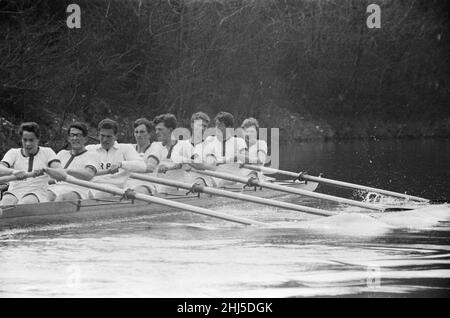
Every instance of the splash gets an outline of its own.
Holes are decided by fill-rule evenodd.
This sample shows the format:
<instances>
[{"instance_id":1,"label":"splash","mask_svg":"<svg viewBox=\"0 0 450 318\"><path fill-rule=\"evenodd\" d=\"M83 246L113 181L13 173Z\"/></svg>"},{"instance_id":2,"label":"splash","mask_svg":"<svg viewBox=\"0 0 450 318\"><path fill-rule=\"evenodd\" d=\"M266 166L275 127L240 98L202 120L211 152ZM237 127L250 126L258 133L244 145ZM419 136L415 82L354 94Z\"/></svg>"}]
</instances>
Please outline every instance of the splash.
<instances>
[{"instance_id":1,"label":"splash","mask_svg":"<svg viewBox=\"0 0 450 318\"><path fill-rule=\"evenodd\" d=\"M408 211L396 212L382 213L377 216L378 220L390 225L402 228L417 229L427 229L438 225L441 221L445 221L450 219L450 205L445 204L443 205L429 206L421 208Z\"/></svg>"},{"instance_id":2,"label":"splash","mask_svg":"<svg viewBox=\"0 0 450 318\"><path fill-rule=\"evenodd\" d=\"M323 218L317 218L313 220L296 223L295 227L309 230L318 231L335 235L354 236L377 236L382 235L392 230L394 227L376 219L368 215L357 213L342 213L337 215Z\"/></svg>"},{"instance_id":3,"label":"splash","mask_svg":"<svg viewBox=\"0 0 450 318\"><path fill-rule=\"evenodd\" d=\"M386 196L378 193L372 192L368 192L360 190L356 190L355 193L355 197L362 199L363 202L368 203L375 204L379 204L393 206L402 206L406 205L414 207L420 207L429 205L425 202L421 202L394 197L390 196Z\"/></svg>"}]
</instances>

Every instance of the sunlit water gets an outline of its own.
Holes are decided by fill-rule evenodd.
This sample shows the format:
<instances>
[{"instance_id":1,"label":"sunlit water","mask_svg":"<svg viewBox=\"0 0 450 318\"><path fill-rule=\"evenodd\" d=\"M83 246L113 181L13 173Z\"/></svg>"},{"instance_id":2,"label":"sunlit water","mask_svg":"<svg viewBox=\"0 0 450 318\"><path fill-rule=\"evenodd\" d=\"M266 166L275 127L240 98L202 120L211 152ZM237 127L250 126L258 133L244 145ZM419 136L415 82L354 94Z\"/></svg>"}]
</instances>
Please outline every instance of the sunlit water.
<instances>
[{"instance_id":1,"label":"sunlit water","mask_svg":"<svg viewBox=\"0 0 450 318\"><path fill-rule=\"evenodd\" d=\"M287 194L284 200L335 211L342 214L326 218L248 204L238 204L214 209L219 211L251 218L271 224L270 228L245 227L186 213L172 213L160 216L77 224L55 225L30 229L0 231L0 297L222 297L374 296L388 296L400 297L417 296L450 296L450 207L446 205L429 210L378 214L312 199L301 199ZM407 180L435 180L425 184L420 193L414 191L419 185L413 181L404 183L404 188L414 194L441 198L448 194L448 171L441 171L447 163L434 164L435 168L419 174L419 162L409 170L404 168L405 162L380 168L380 176L366 166L349 168L349 148L361 148L365 145L343 145L344 151L335 151L333 161L323 159L321 171L341 179L383 187L393 182L381 183L384 175L397 175L399 170L417 174L414 178L407 175ZM294 167L292 162L282 163L293 171L311 160L313 169L318 169L318 164L314 157L320 145L302 145ZM438 142L434 146L427 145L427 151L438 151L444 157L448 155L448 148ZM386 152L390 149L392 157L406 149L392 149L386 146L382 157L372 158L389 162ZM422 152L423 163L437 155ZM358 180L365 169L371 179ZM337 158L341 158L343 170L338 170ZM319 191L331 193L335 190L324 187ZM395 182L389 189L394 190L402 182ZM358 194L342 190L350 196ZM359 162L356 155L354 161Z\"/></svg>"}]
</instances>

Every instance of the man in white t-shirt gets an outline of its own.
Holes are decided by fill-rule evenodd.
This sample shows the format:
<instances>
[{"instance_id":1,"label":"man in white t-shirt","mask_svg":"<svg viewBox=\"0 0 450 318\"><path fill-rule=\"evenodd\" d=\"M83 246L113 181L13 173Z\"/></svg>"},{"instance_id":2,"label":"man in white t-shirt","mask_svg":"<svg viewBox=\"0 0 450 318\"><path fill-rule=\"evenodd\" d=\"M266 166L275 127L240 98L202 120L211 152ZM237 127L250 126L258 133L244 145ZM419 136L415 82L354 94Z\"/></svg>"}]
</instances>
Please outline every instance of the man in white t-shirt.
<instances>
[{"instance_id":1,"label":"man in white t-shirt","mask_svg":"<svg viewBox=\"0 0 450 318\"><path fill-rule=\"evenodd\" d=\"M179 181L186 181L186 172L181 169L183 163L189 162L193 152L191 144L189 140L178 140L174 139L173 132L177 126L177 118L172 114L164 114L155 117L154 121L156 132L157 142L152 143L147 161L147 172L152 172L159 177L178 180ZM171 188L166 186L156 185L156 191L160 193L165 193L172 192Z\"/></svg>"},{"instance_id":2,"label":"man in white t-shirt","mask_svg":"<svg viewBox=\"0 0 450 318\"><path fill-rule=\"evenodd\" d=\"M259 135L258 133L259 129L259 125L258 121L254 118L251 117L244 120L241 126L244 132L244 135L246 139L248 149L246 155L245 162L250 164L263 165L266 163L267 155L268 150L266 141L262 139L259 139Z\"/></svg>"},{"instance_id":3,"label":"man in white t-shirt","mask_svg":"<svg viewBox=\"0 0 450 318\"><path fill-rule=\"evenodd\" d=\"M215 118L216 135L207 137L203 143L201 151L197 147L195 154L196 158L201 159L200 161L209 164L213 163L217 165L235 164L241 162L245 157L245 151L247 147L244 139L238 136L235 136L234 125L234 118L230 113L224 112L220 112Z\"/></svg>"},{"instance_id":4,"label":"man in white t-shirt","mask_svg":"<svg viewBox=\"0 0 450 318\"><path fill-rule=\"evenodd\" d=\"M9 150L4 156L0 164L0 176L9 175L13 174L19 180L10 182L8 190L3 195L0 205L29 204L43 202L48 202L47 190L49 178L47 175L42 175L42 171L48 167L55 168L60 168L61 164L55 153L51 148L39 146L40 132L40 128L38 124L33 122L22 123L19 129L19 133L22 143L22 148L14 148ZM37 177L24 180L26 172L36 172Z\"/></svg>"},{"instance_id":5,"label":"man in white t-shirt","mask_svg":"<svg viewBox=\"0 0 450 318\"><path fill-rule=\"evenodd\" d=\"M203 149L205 133L208 128L210 121L210 117L206 113L202 112L195 112L191 117L190 128L191 126L191 134L190 141L194 149L194 153L202 153Z\"/></svg>"},{"instance_id":6,"label":"man in white t-shirt","mask_svg":"<svg viewBox=\"0 0 450 318\"><path fill-rule=\"evenodd\" d=\"M143 159L145 161L150 153L150 147L155 138L155 127L152 122L145 118L140 118L135 121L133 125L134 129L134 136L137 143L133 145L138 153Z\"/></svg>"},{"instance_id":7,"label":"man in white t-shirt","mask_svg":"<svg viewBox=\"0 0 450 318\"><path fill-rule=\"evenodd\" d=\"M100 144L96 145L87 145L86 149L93 152L98 157L100 164L98 175L94 177L93 182L110 186L114 186L120 188L124 188L129 177L130 172L146 172L146 165L135 149L132 144L123 144L117 142L118 126L117 122L110 119L103 119L98 126ZM111 194L104 192L95 190L91 190L92 195L96 198L104 198L111 197Z\"/></svg>"},{"instance_id":8,"label":"man in white t-shirt","mask_svg":"<svg viewBox=\"0 0 450 318\"><path fill-rule=\"evenodd\" d=\"M62 169L46 169L49 175L57 180L63 180L67 174L80 179L88 181L94 177L100 165L99 158L92 152L88 152L85 146L87 141L88 129L86 125L82 123L77 122L70 125L68 131L68 141L71 146L71 150L62 150L57 154L57 158L61 161ZM51 185L48 187L49 199L52 201L72 201L91 198L90 189L62 181ZM53 171L55 170L63 170L61 171ZM59 173L59 175L54 174Z\"/></svg>"},{"instance_id":9,"label":"man in white t-shirt","mask_svg":"<svg viewBox=\"0 0 450 318\"><path fill-rule=\"evenodd\" d=\"M206 139L210 141L213 139L207 139L209 132L211 135L215 135L215 128L208 128L210 121L210 117L206 113L202 112L196 112L191 116L191 120L190 124L191 132L190 143L192 144L190 159L197 164L190 163L191 166L196 167L202 169L207 168L216 169L215 162L213 166L204 164L203 157L203 150L206 143ZM185 181L191 184L195 182L210 186L216 186L213 178L199 174L194 171L187 171ZM186 170L190 170L189 168Z\"/></svg>"},{"instance_id":10,"label":"man in white t-shirt","mask_svg":"<svg viewBox=\"0 0 450 318\"><path fill-rule=\"evenodd\" d=\"M266 141L262 139L259 139L259 123L255 118L251 117L244 120L241 126L244 132L244 136L247 144L247 148L245 158L245 163L256 165L263 165L266 163L268 150ZM252 170L242 168L242 172L249 176L253 176L257 177L261 180L265 180L267 178L261 172L257 172Z\"/></svg>"},{"instance_id":11,"label":"man in white t-shirt","mask_svg":"<svg viewBox=\"0 0 450 318\"><path fill-rule=\"evenodd\" d=\"M141 158L146 162L151 150L151 144L155 141L156 135L155 126L152 122L145 118L140 118L135 121L133 125L134 129L134 136L137 144L133 145ZM140 180L129 178L126 183L125 187L133 189L136 193L150 194L155 192L155 187L153 183L147 182Z\"/></svg>"},{"instance_id":12,"label":"man in white t-shirt","mask_svg":"<svg viewBox=\"0 0 450 318\"><path fill-rule=\"evenodd\" d=\"M198 161L198 164L191 164L195 168L206 169L235 174L241 174L241 170L239 168L240 164L244 162L245 158L245 152L247 148L246 144L243 138L234 135L234 119L233 115L227 112L219 112L214 119L217 133L216 135L207 137L202 146L202 151L194 153L194 161ZM213 178L215 182L215 186L220 187L235 185L235 183L221 179Z\"/></svg>"}]
</instances>

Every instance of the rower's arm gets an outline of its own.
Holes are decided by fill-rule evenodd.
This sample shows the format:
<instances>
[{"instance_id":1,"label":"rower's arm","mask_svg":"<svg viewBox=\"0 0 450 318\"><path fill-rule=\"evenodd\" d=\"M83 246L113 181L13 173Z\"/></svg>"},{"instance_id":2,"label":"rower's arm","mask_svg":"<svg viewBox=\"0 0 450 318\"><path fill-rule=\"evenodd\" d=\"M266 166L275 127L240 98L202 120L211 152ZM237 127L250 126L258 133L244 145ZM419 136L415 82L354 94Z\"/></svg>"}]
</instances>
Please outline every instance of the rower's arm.
<instances>
[{"instance_id":1,"label":"rower's arm","mask_svg":"<svg viewBox=\"0 0 450 318\"><path fill-rule=\"evenodd\" d=\"M49 168L53 168L57 169L62 168L61 161L55 152L50 148L46 147L42 147L42 150L47 158L47 167Z\"/></svg>"},{"instance_id":2,"label":"rower's arm","mask_svg":"<svg viewBox=\"0 0 450 318\"><path fill-rule=\"evenodd\" d=\"M245 142L242 138L237 138L237 148L238 146L237 154L235 160L235 162L245 162L246 158L246 155L248 152L247 146Z\"/></svg>"},{"instance_id":3,"label":"rower's arm","mask_svg":"<svg viewBox=\"0 0 450 318\"><path fill-rule=\"evenodd\" d=\"M182 165L181 163L177 163L168 161L163 163L169 171L170 170L174 170L179 169L183 166Z\"/></svg>"},{"instance_id":4,"label":"rower's arm","mask_svg":"<svg viewBox=\"0 0 450 318\"><path fill-rule=\"evenodd\" d=\"M136 160L122 161L121 164L121 168L134 172L145 172L146 170L146 166L145 162L141 159L138 160L134 161Z\"/></svg>"},{"instance_id":5,"label":"rower's arm","mask_svg":"<svg viewBox=\"0 0 450 318\"><path fill-rule=\"evenodd\" d=\"M268 150L267 147L267 143L263 140L258 140L258 144L257 159L258 160L257 164L259 164L264 165L267 159L267 154Z\"/></svg>"},{"instance_id":6,"label":"rower's arm","mask_svg":"<svg viewBox=\"0 0 450 318\"><path fill-rule=\"evenodd\" d=\"M146 168L146 163L145 163L131 144L124 145L124 147L126 147L124 154L124 158L125 160L121 162L121 168L134 172L145 172L147 167Z\"/></svg>"},{"instance_id":7,"label":"rower's arm","mask_svg":"<svg viewBox=\"0 0 450 318\"><path fill-rule=\"evenodd\" d=\"M189 165L193 168L199 170L216 170L217 166L216 165L212 165L204 163L190 163Z\"/></svg>"},{"instance_id":8,"label":"rower's arm","mask_svg":"<svg viewBox=\"0 0 450 318\"><path fill-rule=\"evenodd\" d=\"M146 162L147 167L146 172L154 172L156 168L157 170L158 168L158 172L165 172L168 170L172 170L181 169L182 167L182 163L177 163L169 161L164 161L164 162L160 164L160 162L158 158L154 156L150 155L147 160L147 164Z\"/></svg>"},{"instance_id":9,"label":"rower's arm","mask_svg":"<svg viewBox=\"0 0 450 318\"><path fill-rule=\"evenodd\" d=\"M58 160L60 159L56 160L55 160L49 163L49 168L53 168L57 169L58 168L62 168L61 162Z\"/></svg>"},{"instance_id":10,"label":"rower's arm","mask_svg":"<svg viewBox=\"0 0 450 318\"><path fill-rule=\"evenodd\" d=\"M212 154L206 156L205 161L199 162L192 162L188 164L195 169L200 170L216 170L217 168L217 158Z\"/></svg>"},{"instance_id":11,"label":"rower's arm","mask_svg":"<svg viewBox=\"0 0 450 318\"><path fill-rule=\"evenodd\" d=\"M85 168L79 169L68 169L66 170L67 174L74 177L82 180L89 181L96 175L97 171L97 169L95 167L91 166L86 166Z\"/></svg>"},{"instance_id":12,"label":"rower's arm","mask_svg":"<svg viewBox=\"0 0 450 318\"><path fill-rule=\"evenodd\" d=\"M152 155L148 156L146 164L146 172L153 172L159 164L160 161L159 160L156 156Z\"/></svg>"},{"instance_id":13,"label":"rower's arm","mask_svg":"<svg viewBox=\"0 0 450 318\"><path fill-rule=\"evenodd\" d=\"M13 174L17 170L10 168L8 168L6 164L4 162L0 162L0 176L4 176Z\"/></svg>"},{"instance_id":14,"label":"rower's arm","mask_svg":"<svg viewBox=\"0 0 450 318\"><path fill-rule=\"evenodd\" d=\"M14 149L10 149L4 156L2 160L0 162L0 176L11 175L16 173L21 172L25 173L25 171L22 171L14 169L14 164L16 160L18 152Z\"/></svg>"}]
</instances>

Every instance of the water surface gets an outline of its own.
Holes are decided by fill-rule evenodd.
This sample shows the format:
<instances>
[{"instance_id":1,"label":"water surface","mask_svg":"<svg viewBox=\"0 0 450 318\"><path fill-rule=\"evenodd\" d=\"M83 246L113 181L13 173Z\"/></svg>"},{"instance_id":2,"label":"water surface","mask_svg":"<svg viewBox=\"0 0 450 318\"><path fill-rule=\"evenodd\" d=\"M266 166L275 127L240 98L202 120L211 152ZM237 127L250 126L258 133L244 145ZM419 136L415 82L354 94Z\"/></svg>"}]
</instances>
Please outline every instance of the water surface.
<instances>
[{"instance_id":1,"label":"water surface","mask_svg":"<svg viewBox=\"0 0 450 318\"><path fill-rule=\"evenodd\" d=\"M394 216L387 214L373 218L360 208L350 208L332 203L286 195L284 200L336 211L352 213L326 219L296 212L279 210L248 204L236 204L215 210L265 221L279 227L265 229L239 226L185 213L170 213L166 215L80 224L55 225L30 229L0 231L0 297L117 297L226 297L379 296L407 297L412 296L449 296L450 262L450 208L423 214L405 213ZM303 144L282 149L282 153L290 153L281 162L282 168L289 170L307 170L312 174L324 173L328 177L409 193L435 199L449 198L450 149L447 141L424 141L325 143ZM321 186L320 192L359 197L358 193Z\"/></svg>"}]
</instances>

